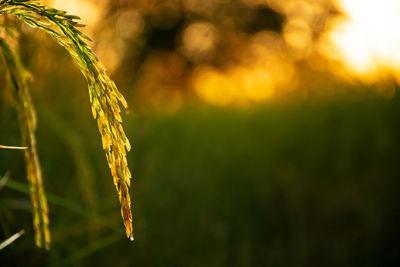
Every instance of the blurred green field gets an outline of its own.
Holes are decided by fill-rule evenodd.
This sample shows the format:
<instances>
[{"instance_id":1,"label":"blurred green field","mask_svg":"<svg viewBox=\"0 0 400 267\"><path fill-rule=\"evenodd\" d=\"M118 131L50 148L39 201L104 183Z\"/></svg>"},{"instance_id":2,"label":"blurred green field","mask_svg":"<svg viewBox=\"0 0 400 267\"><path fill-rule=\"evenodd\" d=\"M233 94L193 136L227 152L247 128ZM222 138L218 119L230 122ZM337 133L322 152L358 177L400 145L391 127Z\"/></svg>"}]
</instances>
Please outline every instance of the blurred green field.
<instances>
[{"instance_id":1,"label":"blurred green field","mask_svg":"<svg viewBox=\"0 0 400 267\"><path fill-rule=\"evenodd\" d=\"M53 238L52 248L48 253L33 247L34 243L29 196L23 192L27 185L22 151L0 150L0 175L10 172L10 183L0 190L1 240L22 229L26 231L24 235L0 253L1 266L316 266L400 266L400 246L399 242L400 206L398 195L400 184L400 97L396 96L389 100L372 96L337 96L329 100L311 100L267 105L245 109L235 108L221 109L201 104L188 104L176 113L168 115L157 113L144 115L132 114L125 116L126 130L134 149L129 154L129 164L134 174L132 187L135 239L132 243L125 238L118 200L101 146L95 123L90 117L89 106L77 109L72 103L57 110L49 110L49 101L37 102L39 125L37 133L39 153L43 170L46 192L49 196L51 227ZM15 111L0 98L0 139L2 144L20 144Z\"/></svg>"}]
</instances>

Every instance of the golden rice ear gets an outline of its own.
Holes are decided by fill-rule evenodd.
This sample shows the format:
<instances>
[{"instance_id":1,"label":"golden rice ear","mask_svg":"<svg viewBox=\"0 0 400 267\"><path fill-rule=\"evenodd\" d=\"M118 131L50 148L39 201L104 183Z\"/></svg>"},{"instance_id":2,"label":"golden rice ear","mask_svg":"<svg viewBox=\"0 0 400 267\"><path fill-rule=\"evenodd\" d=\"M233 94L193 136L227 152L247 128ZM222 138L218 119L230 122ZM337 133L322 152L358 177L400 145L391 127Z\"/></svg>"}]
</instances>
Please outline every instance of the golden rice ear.
<instances>
[{"instance_id":1,"label":"golden rice ear","mask_svg":"<svg viewBox=\"0 0 400 267\"><path fill-rule=\"evenodd\" d=\"M102 143L121 203L123 221L129 238L133 239L132 220L128 187L130 184L130 172L127 165L126 152L130 150L130 144L123 131L119 105L120 104L127 108L127 102L106 72L104 67L99 61L97 57L86 43L90 39L76 28L84 25L78 23L79 17L67 14L66 12L51 8L34 1L26 0L5 0L0 2L0 14L9 14L15 16L31 26L45 31L49 34L62 46L67 50L80 69L88 84L90 102L93 116L97 121Z\"/></svg>"}]
</instances>

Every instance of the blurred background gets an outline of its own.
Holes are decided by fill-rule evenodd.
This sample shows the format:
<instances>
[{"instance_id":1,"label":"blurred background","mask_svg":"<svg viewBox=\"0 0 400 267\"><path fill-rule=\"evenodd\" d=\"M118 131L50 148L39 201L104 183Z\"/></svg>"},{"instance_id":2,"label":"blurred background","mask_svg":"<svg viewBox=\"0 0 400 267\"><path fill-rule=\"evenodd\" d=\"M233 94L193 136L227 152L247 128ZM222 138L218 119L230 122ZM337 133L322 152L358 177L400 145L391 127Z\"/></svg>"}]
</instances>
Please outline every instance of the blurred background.
<instances>
[{"instance_id":1,"label":"blurred background","mask_svg":"<svg viewBox=\"0 0 400 267\"><path fill-rule=\"evenodd\" d=\"M50 209L52 244L50 252L35 248L30 204L22 151L0 149L0 177L7 173L10 178L0 192L0 241L23 229L26 233L0 253L0 266L400 266L400 204L397 196L400 188L400 95L400 3L396 0L134 0L55 0L42 2L80 16L87 27L82 30L94 40L92 46L130 105L123 115L126 132L134 147L127 157L133 176L132 189L135 241L130 243L125 237L118 199L101 145L101 139L91 113L85 80L66 52L49 37L27 26L21 26L20 46L22 60L32 73L32 93L38 116L37 142ZM20 145L20 138L16 113L4 91L0 91L0 144ZM6 76L1 64L0 89L4 89Z\"/></svg>"}]
</instances>

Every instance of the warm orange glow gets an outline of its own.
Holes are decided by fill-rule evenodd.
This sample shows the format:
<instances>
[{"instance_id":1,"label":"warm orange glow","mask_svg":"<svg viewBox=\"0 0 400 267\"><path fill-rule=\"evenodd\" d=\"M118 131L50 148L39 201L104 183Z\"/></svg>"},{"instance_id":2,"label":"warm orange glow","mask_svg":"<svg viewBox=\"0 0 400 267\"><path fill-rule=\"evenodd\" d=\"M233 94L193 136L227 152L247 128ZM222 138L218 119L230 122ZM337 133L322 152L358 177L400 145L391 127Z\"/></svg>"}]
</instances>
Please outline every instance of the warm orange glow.
<instances>
[{"instance_id":1,"label":"warm orange glow","mask_svg":"<svg viewBox=\"0 0 400 267\"><path fill-rule=\"evenodd\" d=\"M312 31L309 24L305 20L298 17L292 17L288 20L284 26L283 33L284 40L293 51L293 55L298 58L302 58L307 56L311 51L312 35Z\"/></svg>"},{"instance_id":2,"label":"warm orange glow","mask_svg":"<svg viewBox=\"0 0 400 267\"><path fill-rule=\"evenodd\" d=\"M183 44L183 50L186 55L193 58L206 56L214 50L216 42L217 35L217 31L215 27L211 23L205 22L198 22L191 24L184 30L182 38Z\"/></svg>"},{"instance_id":3,"label":"warm orange glow","mask_svg":"<svg viewBox=\"0 0 400 267\"><path fill-rule=\"evenodd\" d=\"M93 1L75 0L47 0L46 3L56 8L67 11L70 15L71 14L77 15L81 17L82 23L87 24L89 31L91 27L95 26L100 18L100 6Z\"/></svg>"},{"instance_id":4,"label":"warm orange glow","mask_svg":"<svg viewBox=\"0 0 400 267\"><path fill-rule=\"evenodd\" d=\"M358 76L362 81L370 83L378 80L388 74L393 74L400 78L400 31L397 29L400 24L400 1L396 0L337 0L337 5L346 15L331 22L330 30L323 40L321 47L322 53L329 58L344 63L346 73ZM341 72L336 69L334 72Z\"/></svg>"},{"instance_id":5,"label":"warm orange glow","mask_svg":"<svg viewBox=\"0 0 400 267\"><path fill-rule=\"evenodd\" d=\"M255 101L264 101L295 86L294 78L295 70L292 62L282 53L283 41L276 33L263 31L256 34L251 40L248 47L243 52L240 63L227 65L222 71L210 66L201 66L197 68L193 75L193 85L194 89L201 98L206 101L217 105L224 106L232 104L244 104Z\"/></svg>"},{"instance_id":6,"label":"warm orange glow","mask_svg":"<svg viewBox=\"0 0 400 267\"><path fill-rule=\"evenodd\" d=\"M202 15L218 9L218 5L230 7L225 0L189 0L181 2L184 10L197 15L184 22L174 37L174 52L159 51L157 55L154 51L163 49L151 47L152 38L147 39L154 29L165 29L175 23L179 15L177 2L171 0L157 6L154 1L141 1L118 10L110 21L116 22L111 26L105 28L101 17L110 1L78 0L48 0L52 5L83 17L83 23L89 24L88 36L97 27L94 49L110 73L117 71L127 54L132 61L144 50L155 55L148 57L138 71L141 76L135 84L140 92L149 91L145 98L155 106L164 101L170 95L177 98L178 107L183 95L182 88L190 87L202 100L221 106L251 103L270 100L282 95L304 83L317 81L314 77L308 80L301 74L307 74L308 67L317 72L325 72L329 71L342 78L357 78L368 84L393 76L400 82L400 32L395 29L400 23L400 0L239 0L243 4L255 9L264 5L283 16L281 32L256 29L260 32L246 31L245 27L236 27L240 20L222 12L219 16L226 16L222 24ZM340 15L333 11L332 4L340 11Z\"/></svg>"}]
</instances>

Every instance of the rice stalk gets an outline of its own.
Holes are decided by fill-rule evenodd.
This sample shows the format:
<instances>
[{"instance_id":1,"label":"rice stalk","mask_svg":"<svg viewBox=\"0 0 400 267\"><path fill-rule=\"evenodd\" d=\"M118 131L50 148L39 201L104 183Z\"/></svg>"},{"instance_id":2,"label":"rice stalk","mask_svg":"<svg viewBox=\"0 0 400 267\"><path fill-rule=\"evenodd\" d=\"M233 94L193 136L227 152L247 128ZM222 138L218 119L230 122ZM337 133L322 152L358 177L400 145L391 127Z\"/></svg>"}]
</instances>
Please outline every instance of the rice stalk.
<instances>
[{"instance_id":1,"label":"rice stalk","mask_svg":"<svg viewBox=\"0 0 400 267\"><path fill-rule=\"evenodd\" d=\"M93 117L97 120L98 128L101 135L102 144L113 179L114 184L117 190L121 207L121 212L126 231L127 237L133 240L131 204L129 190L131 174L128 168L126 156L126 151L129 151L131 147L122 127L122 119L120 115L119 102L126 108L127 102L118 90L115 84L107 74L104 67L86 43L86 41L91 40L76 28L84 25L78 23L79 16L69 15L64 11L48 7L34 1L26 0L2 0L0 3L0 14L7 14L15 16L31 26L45 31L49 34L61 45L67 50L73 59L78 65L88 84L89 95Z\"/></svg>"},{"instance_id":2,"label":"rice stalk","mask_svg":"<svg viewBox=\"0 0 400 267\"><path fill-rule=\"evenodd\" d=\"M33 210L33 224L35 232L35 241L37 246L49 249L51 240L50 236L47 200L44 191L43 187L41 170L38 156L36 148L36 141L34 133L36 126L36 116L27 85L25 71L19 61L5 41L6 40L0 38L0 46L2 54L8 68L11 85L10 88L17 111L22 140L22 145L27 148L24 152L31 199Z\"/></svg>"}]
</instances>

